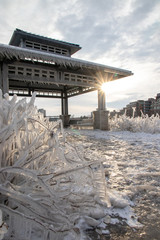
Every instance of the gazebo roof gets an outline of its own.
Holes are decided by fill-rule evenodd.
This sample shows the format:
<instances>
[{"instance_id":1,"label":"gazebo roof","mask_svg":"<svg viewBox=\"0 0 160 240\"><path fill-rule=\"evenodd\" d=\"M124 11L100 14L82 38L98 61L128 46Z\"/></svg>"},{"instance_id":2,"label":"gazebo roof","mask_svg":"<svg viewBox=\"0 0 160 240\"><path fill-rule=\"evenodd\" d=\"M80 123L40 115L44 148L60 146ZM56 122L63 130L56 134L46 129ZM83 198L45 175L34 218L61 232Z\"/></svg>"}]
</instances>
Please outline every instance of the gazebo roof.
<instances>
[{"instance_id":1,"label":"gazebo roof","mask_svg":"<svg viewBox=\"0 0 160 240\"><path fill-rule=\"evenodd\" d=\"M111 73L116 74L116 78L111 80L113 80L118 79L122 77L126 77L134 74L130 71L118 68L108 66L91 62L83 60L55 54L44 52L18 47L2 44L0 44L0 61L9 60L28 60L41 62L45 63L52 64L60 65L64 67L78 67L82 69L87 69L91 71L97 71L103 73Z\"/></svg>"},{"instance_id":2,"label":"gazebo roof","mask_svg":"<svg viewBox=\"0 0 160 240\"><path fill-rule=\"evenodd\" d=\"M54 39L38 35L30 33L27 32L19 29L16 29L13 33L13 34L9 43L9 45L18 46L20 46L21 39L29 41L37 42L39 43L63 48L68 49L71 54L71 55L75 53L76 52L82 48L77 44L75 44L67 42Z\"/></svg>"}]
</instances>

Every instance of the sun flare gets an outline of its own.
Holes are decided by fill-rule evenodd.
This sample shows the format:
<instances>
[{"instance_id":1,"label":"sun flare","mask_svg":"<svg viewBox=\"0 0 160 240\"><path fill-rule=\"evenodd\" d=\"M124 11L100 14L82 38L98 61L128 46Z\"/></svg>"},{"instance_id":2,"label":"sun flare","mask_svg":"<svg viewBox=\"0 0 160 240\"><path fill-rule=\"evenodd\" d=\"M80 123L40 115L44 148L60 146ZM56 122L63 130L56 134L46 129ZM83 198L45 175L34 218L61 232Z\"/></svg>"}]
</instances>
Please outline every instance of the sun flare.
<instances>
[{"instance_id":1,"label":"sun flare","mask_svg":"<svg viewBox=\"0 0 160 240\"><path fill-rule=\"evenodd\" d=\"M108 84L109 83L105 82L101 85L101 90L106 93L108 89Z\"/></svg>"}]
</instances>

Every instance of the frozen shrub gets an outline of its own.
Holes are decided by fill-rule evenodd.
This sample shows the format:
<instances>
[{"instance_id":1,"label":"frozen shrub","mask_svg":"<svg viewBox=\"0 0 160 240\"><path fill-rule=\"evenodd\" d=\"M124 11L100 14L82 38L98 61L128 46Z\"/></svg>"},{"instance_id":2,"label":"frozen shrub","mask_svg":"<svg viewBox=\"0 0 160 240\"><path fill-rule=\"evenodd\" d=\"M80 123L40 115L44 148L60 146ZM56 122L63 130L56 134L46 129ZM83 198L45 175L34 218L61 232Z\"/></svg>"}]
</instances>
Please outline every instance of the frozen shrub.
<instances>
[{"instance_id":1,"label":"frozen shrub","mask_svg":"<svg viewBox=\"0 0 160 240\"><path fill-rule=\"evenodd\" d=\"M107 194L104 170L100 161L93 161L84 158L74 146L65 140L61 121L51 123L39 113L34 105L35 95L34 93L29 103L24 99L18 101L15 95L10 101L7 93L3 98L0 90L0 196L0 208L3 212L3 217L8 226L8 233L5 235L6 239L22 239L29 240L40 239L47 240L74 239L81 239L81 231L77 232L76 228L80 228L82 222L87 226L94 227L99 224L99 218L104 216L104 208L110 204Z\"/></svg>"},{"instance_id":2,"label":"frozen shrub","mask_svg":"<svg viewBox=\"0 0 160 240\"><path fill-rule=\"evenodd\" d=\"M143 115L142 113L142 117L129 117L124 114L124 115L118 117L116 116L109 121L110 129L110 130L115 131L126 131L137 132L156 133L160 133L160 118L158 114L156 116L152 115L151 117L148 117L148 115Z\"/></svg>"}]
</instances>

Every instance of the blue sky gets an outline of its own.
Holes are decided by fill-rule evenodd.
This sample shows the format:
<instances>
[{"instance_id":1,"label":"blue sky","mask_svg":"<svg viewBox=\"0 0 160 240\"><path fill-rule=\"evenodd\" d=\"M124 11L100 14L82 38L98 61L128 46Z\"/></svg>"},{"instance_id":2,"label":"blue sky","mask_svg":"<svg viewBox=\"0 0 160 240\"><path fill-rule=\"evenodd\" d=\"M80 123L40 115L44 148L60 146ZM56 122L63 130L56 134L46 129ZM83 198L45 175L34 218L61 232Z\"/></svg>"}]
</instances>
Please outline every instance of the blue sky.
<instances>
[{"instance_id":1,"label":"blue sky","mask_svg":"<svg viewBox=\"0 0 160 240\"><path fill-rule=\"evenodd\" d=\"M155 97L160 90L160 0L66 0L0 0L0 30L1 34L0 41L2 43L8 44L14 30L17 28L33 33L73 43L79 44L82 48L80 51L73 55L73 57L133 71L134 75L120 80L108 83L108 90L106 94L106 105L108 110L116 109L120 109L130 102L140 99L146 100L150 97ZM69 99L69 113L72 115L86 115L97 108L97 92L91 93ZM47 111L47 115L60 115L60 101L53 99L36 99L37 108L45 108Z\"/></svg>"}]
</instances>

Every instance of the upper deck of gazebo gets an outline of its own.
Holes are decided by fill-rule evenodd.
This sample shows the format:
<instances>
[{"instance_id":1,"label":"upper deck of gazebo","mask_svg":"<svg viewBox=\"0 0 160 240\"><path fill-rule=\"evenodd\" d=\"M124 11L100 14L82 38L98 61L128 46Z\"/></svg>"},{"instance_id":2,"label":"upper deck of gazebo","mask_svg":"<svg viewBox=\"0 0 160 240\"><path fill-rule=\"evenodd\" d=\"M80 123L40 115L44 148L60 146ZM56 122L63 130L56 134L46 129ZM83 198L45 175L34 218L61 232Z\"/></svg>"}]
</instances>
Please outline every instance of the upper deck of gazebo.
<instances>
[{"instance_id":1,"label":"upper deck of gazebo","mask_svg":"<svg viewBox=\"0 0 160 240\"><path fill-rule=\"evenodd\" d=\"M57 54L60 54L66 56L70 56L82 48L77 44L70 43L42 36L41 36L23 31L19 29L16 29L13 33L13 34L9 43L9 45L30 49L34 49L39 51Z\"/></svg>"}]
</instances>

